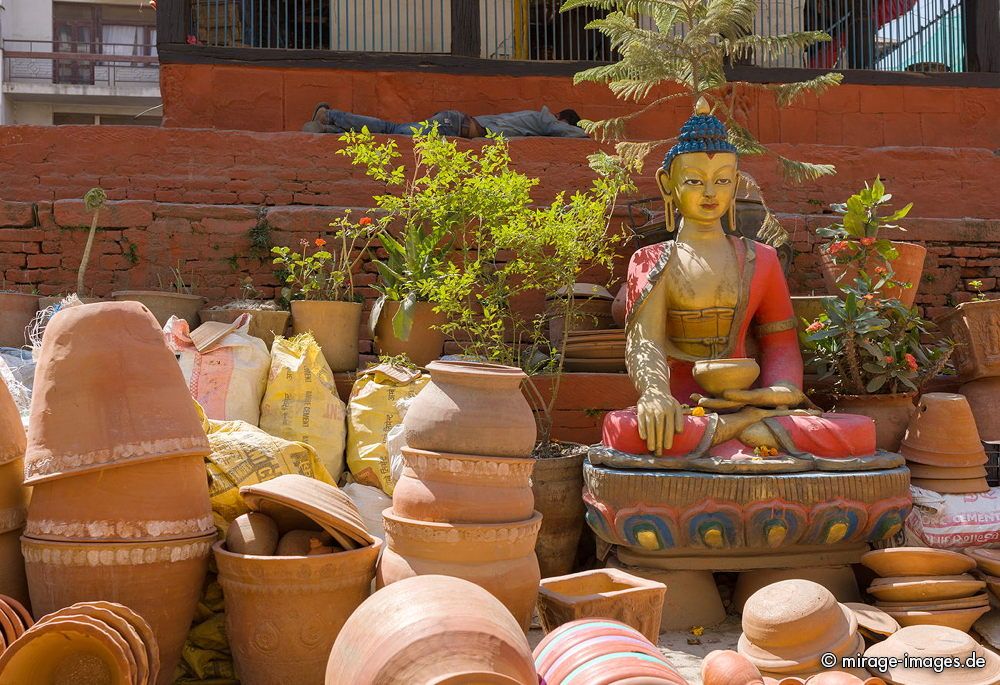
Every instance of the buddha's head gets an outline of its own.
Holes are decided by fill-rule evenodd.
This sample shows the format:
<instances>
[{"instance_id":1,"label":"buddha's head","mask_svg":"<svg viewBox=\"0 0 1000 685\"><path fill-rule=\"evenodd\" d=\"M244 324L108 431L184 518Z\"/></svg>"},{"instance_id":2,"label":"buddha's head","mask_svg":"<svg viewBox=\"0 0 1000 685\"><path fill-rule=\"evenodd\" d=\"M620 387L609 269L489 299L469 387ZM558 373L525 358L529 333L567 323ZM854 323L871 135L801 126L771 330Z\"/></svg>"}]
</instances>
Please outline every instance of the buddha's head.
<instances>
[{"instance_id":1,"label":"buddha's head","mask_svg":"<svg viewBox=\"0 0 1000 685\"><path fill-rule=\"evenodd\" d=\"M708 103L702 97L697 103L695 114L683 125L677 142L666 155L662 167L657 171L656 179L668 211L675 206L683 217L697 224L714 225L730 210L736 194L738 177L736 148L729 141L725 125L711 113Z\"/></svg>"}]
</instances>

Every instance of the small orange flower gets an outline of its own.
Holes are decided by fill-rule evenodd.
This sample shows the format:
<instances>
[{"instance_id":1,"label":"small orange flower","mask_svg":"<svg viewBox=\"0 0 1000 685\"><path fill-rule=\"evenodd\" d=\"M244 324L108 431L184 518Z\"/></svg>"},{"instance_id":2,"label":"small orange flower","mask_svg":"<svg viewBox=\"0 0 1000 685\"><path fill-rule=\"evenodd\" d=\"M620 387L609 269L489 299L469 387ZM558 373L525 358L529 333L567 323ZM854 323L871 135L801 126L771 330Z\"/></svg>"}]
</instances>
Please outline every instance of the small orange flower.
<instances>
[{"instance_id":1,"label":"small orange flower","mask_svg":"<svg viewBox=\"0 0 1000 685\"><path fill-rule=\"evenodd\" d=\"M909 353L904 354L904 358L908 367L912 371L918 371L918 365L916 360L914 356Z\"/></svg>"},{"instance_id":2,"label":"small orange flower","mask_svg":"<svg viewBox=\"0 0 1000 685\"><path fill-rule=\"evenodd\" d=\"M887 273L887 269L885 267L879 266L874 268L874 270L876 274L883 275Z\"/></svg>"},{"instance_id":3,"label":"small orange flower","mask_svg":"<svg viewBox=\"0 0 1000 685\"><path fill-rule=\"evenodd\" d=\"M705 416L706 412L703 407L697 406L699 407L694 407L691 411L691 415L699 417Z\"/></svg>"},{"instance_id":4,"label":"small orange flower","mask_svg":"<svg viewBox=\"0 0 1000 685\"><path fill-rule=\"evenodd\" d=\"M884 360L885 360L886 363L894 363L895 359L891 356L885 356Z\"/></svg>"},{"instance_id":5,"label":"small orange flower","mask_svg":"<svg viewBox=\"0 0 1000 685\"><path fill-rule=\"evenodd\" d=\"M361 217L358 222L360 226L367 226L371 224L373 220L369 217L365 216L366 217Z\"/></svg>"},{"instance_id":6,"label":"small orange flower","mask_svg":"<svg viewBox=\"0 0 1000 685\"><path fill-rule=\"evenodd\" d=\"M806 333L814 333L821 330L825 328L825 323L821 321L815 321L805 328Z\"/></svg>"},{"instance_id":7,"label":"small orange flower","mask_svg":"<svg viewBox=\"0 0 1000 685\"><path fill-rule=\"evenodd\" d=\"M860 242L862 245L867 247L873 245L877 240L873 237L865 237L860 239Z\"/></svg>"},{"instance_id":8,"label":"small orange flower","mask_svg":"<svg viewBox=\"0 0 1000 685\"><path fill-rule=\"evenodd\" d=\"M836 241L829 246L828 252L831 254L836 254L850 247L846 241Z\"/></svg>"},{"instance_id":9,"label":"small orange flower","mask_svg":"<svg viewBox=\"0 0 1000 685\"><path fill-rule=\"evenodd\" d=\"M321 238L317 238L314 242L317 247L321 247L326 245L327 241L325 239Z\"/></svg>"},{"instance_id":10,"label":"small orange flower","mask_svg":"<svg viewBox=\"0 0 1000 685\"><path fill-rule=\"evenodd\" d=\"M870 293L863 296L863 299L867 301L872 301L870 300L874 299L874 294Z\"/></svg>"}]
</instances>

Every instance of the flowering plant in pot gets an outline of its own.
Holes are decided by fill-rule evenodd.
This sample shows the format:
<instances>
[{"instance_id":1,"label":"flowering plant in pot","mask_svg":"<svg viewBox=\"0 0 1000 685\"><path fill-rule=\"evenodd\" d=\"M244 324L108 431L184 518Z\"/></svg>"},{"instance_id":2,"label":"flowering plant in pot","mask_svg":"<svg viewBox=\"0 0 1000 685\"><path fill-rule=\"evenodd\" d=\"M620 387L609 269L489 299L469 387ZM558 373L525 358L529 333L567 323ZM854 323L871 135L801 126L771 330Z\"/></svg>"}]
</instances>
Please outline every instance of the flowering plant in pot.
<instances>
[{"instance_id":1,"label":"flowering plant in pot","mask_svg":"<svg viewBox=\"0 0 1000 685\"><path fill-rule=\"evenodd\" d=\"M954 347L953 342L935 335L932 324L920 317L916 309L907 306L898 299L884 296L884 287L893 280L891 269L878 266L874 279L863 270L852 284L841 287L842 297L824 301L824 312L806 328L806 346L813 363L820 369L820 379L832 378L837 410L869 416L876 420L878 448L895 451L898 447L913 409L912 399L926 383L945 368Z\"/></svg>"},{"instance_id":2,"label":"flowering plant in pot","mask_svg":"<svg viewBox=\"0 0 1000 685\"><path fill-rule=\"evenodd\" d=\"M301 251L295 251L286 246L272 247L273 263L278 266L281 279L286 285L281 289L283 299L291 303L293 334L312 332L332 370L338 372L357 370L358 363L358 342L362 312L362 304L354 286L354 275L369 247L373 233L370 217L362 217L356 222L352 221L349 211L329 225L337 230L332 237L334 249L325 249L328 241L321 236L312 241L300 240Z\"/></svg>"},{"instance_id":3,"label":"flowering plant in pot","mask_svg":"<svg viewBox=\"0 0 1000 685\"><path fill-rule=\"evenodd\" d=\"M838 294L843 285L853 283L861 271L873 272L876 267L891 268L894 275L884 281L880 288L885 296L898 298L907 306L913 305L927 250L918 244L892 241L880 236L880 232L887 229L904 229L892 223L907 216L913 203L894 211L883 213L892 198L878 176L873 183L853 195L844 203L832 205L832 209L841 216L840 221L828 227L817 229L817 234L828 241L820 248L824 278L831 293Z\"/></svg>"}]
</instances>

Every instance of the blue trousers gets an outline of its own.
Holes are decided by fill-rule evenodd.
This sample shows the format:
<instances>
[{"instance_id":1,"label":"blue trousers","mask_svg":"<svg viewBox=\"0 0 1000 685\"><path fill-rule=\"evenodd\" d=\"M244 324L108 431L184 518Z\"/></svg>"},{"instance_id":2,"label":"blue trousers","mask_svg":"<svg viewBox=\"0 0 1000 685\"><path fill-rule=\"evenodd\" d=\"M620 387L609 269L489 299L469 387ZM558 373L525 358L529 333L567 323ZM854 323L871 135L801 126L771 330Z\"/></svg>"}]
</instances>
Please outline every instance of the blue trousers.
<instances>
[{"instance_id":1,"label":"blue trousers","mask_svg":"<svg viewBox=\"0 0 1000 685\"><path fill-rule=\"evenodd\" d=\"M338 130L335 132L360 131L365 125L372 134L390 134L413 135L414 129L429 128L429 124L438 122L438 132L442 135L456 137L461 135L461 129L465 114L455 110L448 110L439 112L428 118L426 122L395 123L378 118L330 109L327 113L327 125Z\"/></svg>"}]
</instances>

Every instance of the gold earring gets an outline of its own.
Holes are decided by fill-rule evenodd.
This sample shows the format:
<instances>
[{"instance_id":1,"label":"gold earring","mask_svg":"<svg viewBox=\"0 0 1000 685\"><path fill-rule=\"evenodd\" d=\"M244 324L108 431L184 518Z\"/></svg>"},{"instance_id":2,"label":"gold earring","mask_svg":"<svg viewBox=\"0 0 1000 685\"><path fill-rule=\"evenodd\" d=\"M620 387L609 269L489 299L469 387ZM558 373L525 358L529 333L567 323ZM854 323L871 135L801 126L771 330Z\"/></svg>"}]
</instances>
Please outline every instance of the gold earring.
<instances>
[{"instance_id":1,"label":"gold earring","mask_svg":"<svg viewBox=\"0 0 1000 685\"><path fill-rule=\"evenodd\" d=\"M734 198L730 205L728 210L729 232L734 235L739 235L740 233L737 226L736 219L736 203Z\"/></svg>"}]
</instances>

